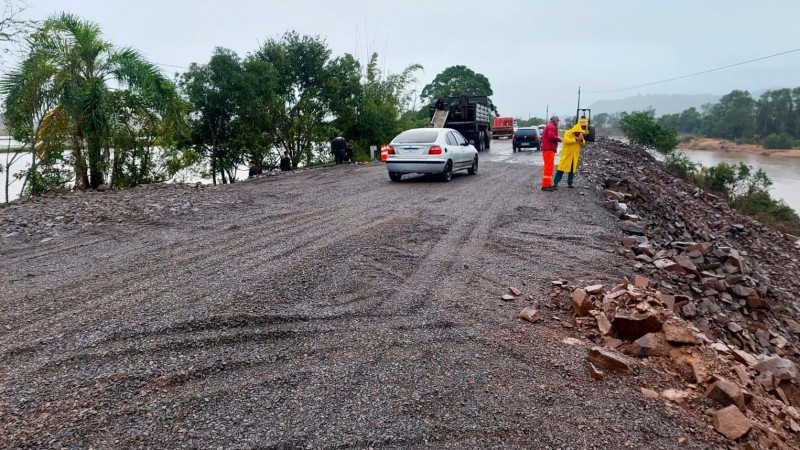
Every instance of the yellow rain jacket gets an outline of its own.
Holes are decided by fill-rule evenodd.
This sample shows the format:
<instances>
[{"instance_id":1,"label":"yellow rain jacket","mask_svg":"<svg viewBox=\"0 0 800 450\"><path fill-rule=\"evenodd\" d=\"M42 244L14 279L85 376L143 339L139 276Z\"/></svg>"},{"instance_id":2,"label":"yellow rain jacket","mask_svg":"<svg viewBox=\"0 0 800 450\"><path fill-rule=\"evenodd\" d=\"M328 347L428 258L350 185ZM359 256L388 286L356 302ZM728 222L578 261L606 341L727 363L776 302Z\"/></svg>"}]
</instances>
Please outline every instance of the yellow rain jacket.
<instances>
[{"instance_id":1,"label":"yellow rain jacket","mask_svg":"<svg viewBox=\"0 0 800 450\"><path fill-rule=\"evenodd\" d=\"M560 158L557 170L564 172L576 172L577 168L580 151L580 148L584 146L586 142L585 139L578 141L574 133L579 132L583 135L583 131L580 124L576 124L573 128L564 133Z\"/></svg>"}]
</instances>

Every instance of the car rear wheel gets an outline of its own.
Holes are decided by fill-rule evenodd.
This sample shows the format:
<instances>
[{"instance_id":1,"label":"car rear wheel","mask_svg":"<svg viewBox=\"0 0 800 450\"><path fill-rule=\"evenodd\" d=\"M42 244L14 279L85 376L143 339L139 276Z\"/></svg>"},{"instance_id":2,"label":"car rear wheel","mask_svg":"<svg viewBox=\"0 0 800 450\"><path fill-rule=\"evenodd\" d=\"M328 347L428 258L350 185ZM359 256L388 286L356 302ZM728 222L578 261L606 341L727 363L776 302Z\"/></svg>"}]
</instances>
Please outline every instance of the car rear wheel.
<instances>
[{"instance_id":1,"label":"car rear wheel","mask_svg":"<svg viewBox=\"0 0 800 450\"><path fill-rule=\"evenodd\" d=\"M396 182L401 180L402 176L402 173L393 172L389 172L389 176L391 180Z\"/></svg>"},{"instance_id":2,"label":"car rear wheel","mask_svg":"<svg viewBox=\"0 0 800 450\"><path fill-rule=\"evenodd\" d=\"M478 169L478 157L476 156L473 161L472 165L468 170L468 174L470 175L474 175L477 173Z\"/></svg>"},{"instance_id":3,"label":"car rear wheel","mask_svg":"<svg viewBox=\"0 0 800 450\"><path fill-rule=\"evenodd\" d=\"M450 161L449 160L446 164L444 169L441 175L443 181L447 182L451 181L452 177L452 162Z\"/></svg>"}]
</instances>

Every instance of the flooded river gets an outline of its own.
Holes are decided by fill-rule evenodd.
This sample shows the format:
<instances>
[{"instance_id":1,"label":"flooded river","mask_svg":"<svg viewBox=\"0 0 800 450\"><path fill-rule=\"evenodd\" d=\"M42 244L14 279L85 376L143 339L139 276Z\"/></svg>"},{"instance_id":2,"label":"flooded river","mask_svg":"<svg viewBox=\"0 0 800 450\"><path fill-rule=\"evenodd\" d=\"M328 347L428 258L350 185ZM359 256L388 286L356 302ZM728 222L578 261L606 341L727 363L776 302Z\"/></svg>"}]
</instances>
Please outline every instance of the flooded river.
<instances>
[{"instance_id":1,"label":"flooded river","mask_svg":"<svg viewBox=\"0 0 800 450\"><path fill-rule=\"evenodd\" d=\"M774 198L783 200L796 211L800 213L800 158L794 157L773 157L757 154L717 151L693 150L680 150L696 162L708 167L724 162L731 164L742 162L756 169L763 169L773 182L771 193Z\"/></svg>"}]
</instances>

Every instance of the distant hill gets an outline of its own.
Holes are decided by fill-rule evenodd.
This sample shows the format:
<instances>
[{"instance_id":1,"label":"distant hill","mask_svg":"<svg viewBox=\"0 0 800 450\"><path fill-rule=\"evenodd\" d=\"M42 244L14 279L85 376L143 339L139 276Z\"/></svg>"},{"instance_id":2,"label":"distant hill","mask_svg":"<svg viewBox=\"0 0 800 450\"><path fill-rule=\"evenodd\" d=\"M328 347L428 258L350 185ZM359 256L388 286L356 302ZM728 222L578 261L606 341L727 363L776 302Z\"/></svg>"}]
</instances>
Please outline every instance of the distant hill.
<instances>
[{"instance_id":1,"label":"distant hill","mask_svg":"<svg viewBox=\"0 0 800 450\"><path fill-rule=\"evenodd\" d=\"M680 95L674 95L639 95L616 100L601 100L593 103L590 107L592 110L592 114L640 111L651 107L655 108L657 117L666 114L671 114L680 113L693 106L699 110L702 105L709 103L716 103L722 96L712 94Z\"/></svg>"}]
</instances>

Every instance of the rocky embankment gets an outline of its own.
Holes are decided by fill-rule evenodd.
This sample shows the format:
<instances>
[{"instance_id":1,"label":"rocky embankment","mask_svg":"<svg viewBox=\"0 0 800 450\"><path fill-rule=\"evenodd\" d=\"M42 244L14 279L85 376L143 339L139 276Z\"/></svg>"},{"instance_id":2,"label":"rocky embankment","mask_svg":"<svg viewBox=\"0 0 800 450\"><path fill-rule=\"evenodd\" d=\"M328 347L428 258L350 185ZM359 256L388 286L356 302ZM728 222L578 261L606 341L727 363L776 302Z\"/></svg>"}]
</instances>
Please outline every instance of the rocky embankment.
<instances>
[{"instance_id":1,"label":"rocky embankment","mask_svg":"<svg viewBox=\"0 0 800 450\"><path fill-rule=\"evenodd\" d=\"M606 155L594 161L590 177L604 186L605 206L619 218L618 227L625 233L616 252L631 261L638 274L615 285L570 286L559 281L551 296L558 307L572 311L573 323L565 323L594 347L589 352L588 370L595 379L604 380L608 371L632 375L641 367L659 370L682 382L685 389L640 388L643 395L681 406L731 441L736 441L745 448L798 448L800 444L800 374L797 363L800 352L800 263L796 240L731 210L722 200L669 175L645 150L606 139L596 144ZM529 308L520 313L523 319L536 322L542 315Z\"/></svg>"}]
</instances>

